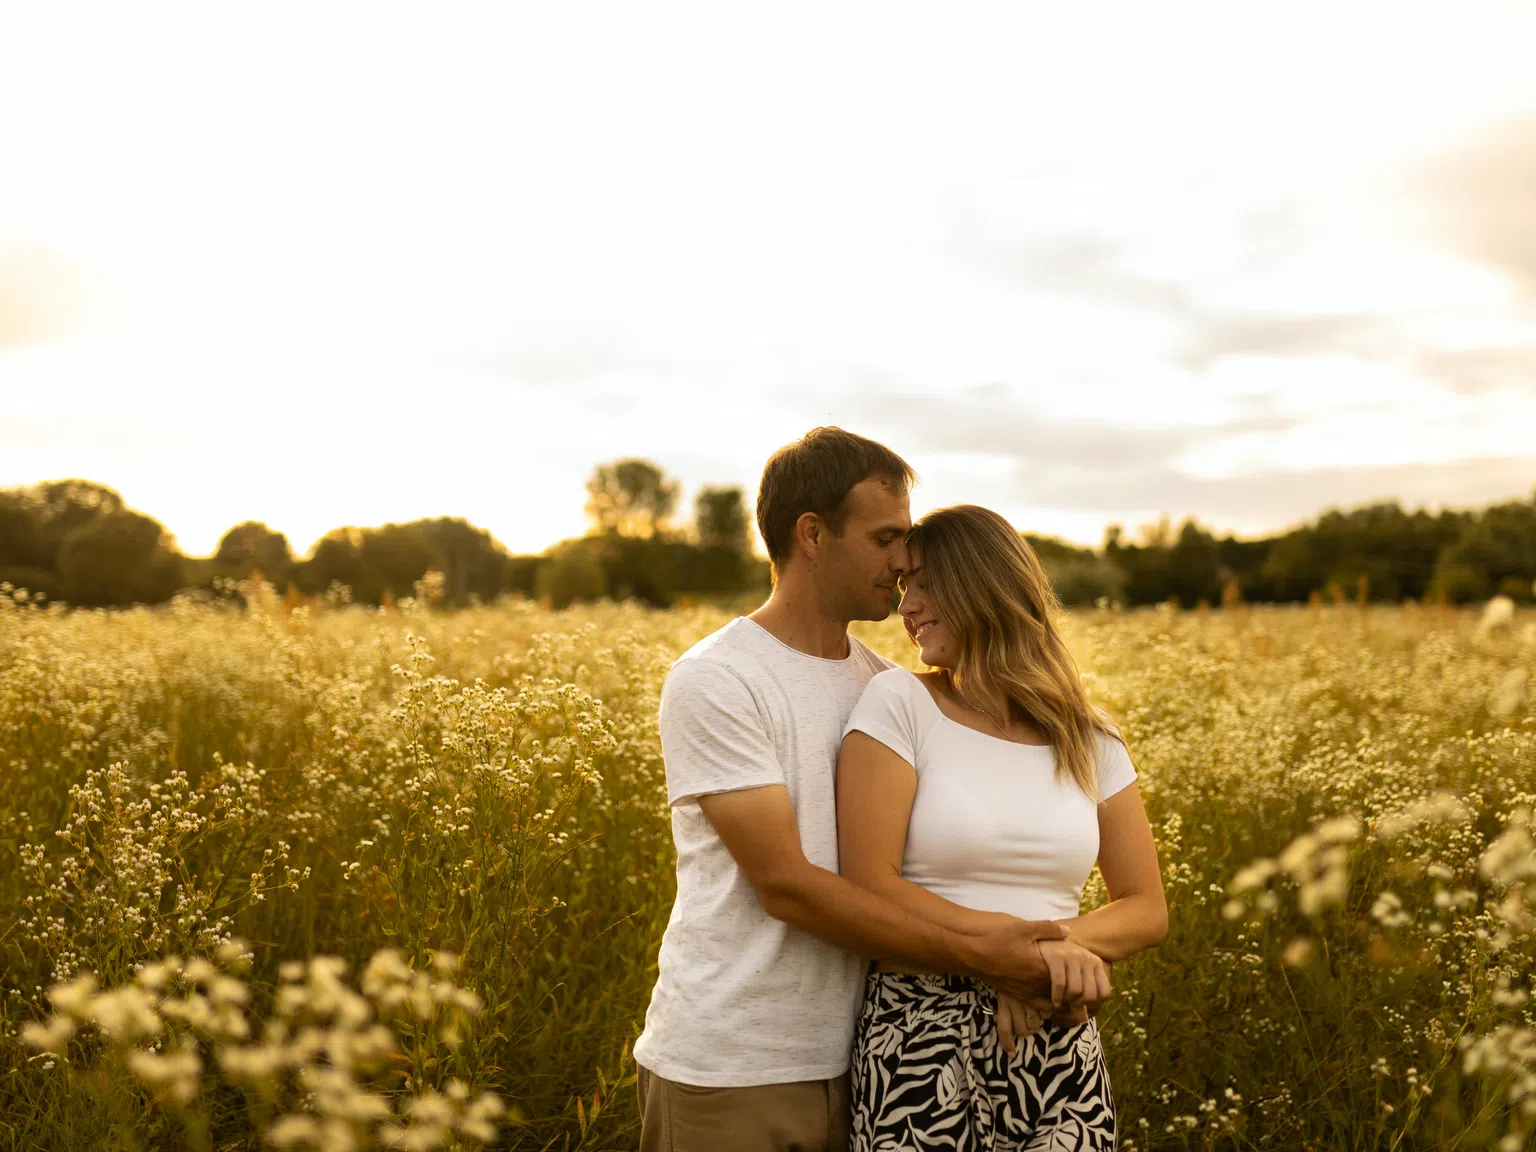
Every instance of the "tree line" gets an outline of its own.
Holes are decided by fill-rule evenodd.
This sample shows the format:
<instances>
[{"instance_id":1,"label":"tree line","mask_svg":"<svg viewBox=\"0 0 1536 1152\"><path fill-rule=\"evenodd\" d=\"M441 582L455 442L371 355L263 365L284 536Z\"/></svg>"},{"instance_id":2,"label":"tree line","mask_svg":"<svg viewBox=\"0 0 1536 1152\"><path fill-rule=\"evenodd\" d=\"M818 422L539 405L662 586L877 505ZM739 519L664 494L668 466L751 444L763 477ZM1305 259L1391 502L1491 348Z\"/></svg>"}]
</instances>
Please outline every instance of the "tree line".
<instances>
[{"instance_id":1,"label":"tree line","mask_svg":"<svg viewBox=\"0 0 1536 1152\"><path fill-rule=\"evenodd\" d=\"M296 557L285 535L258 521L241 522L224 534L211 558L183 556L159 521L127 506L118 492L96 482L71 479L0 491L0 581L47 599L89 608L161 602L186 589L216 595L254 575L305 598L340 592L352 600L380 605L411 595L428 571L442 574L433 593L452 606L509 595L538 598L556 606L602 597L634 598L663 607L687 595L714 596L768 588L767 564L752 554L750 524L743 490L732 486L705 487L697 495L692 525L674 524L679 485L648 460L626 459L598 466L587 483L588 533L535 555L513 555L487 531L460 518L442 517L371 527L342 526L323 535L303 558Z\"/></svg>"},{"instance_id":2,"label":"tree line","mask_svg":"<svg viewBox=\"0 0 1536 1152\"><path fill-rule=\"evenodd\" d=\"M750 515L741 487L707 487L698 492L691 523L675 522L680 485L653 462L632 457L597 466L586 485L588 532L535 555L512 555L484 529L451 517L332 530L299 559L282 533L250 520L225 532L213 557L181 555L159 521L126 506L118 492L94 482L66 480L0 491L0 581L56 601L90 607L161 602L186 589L216 596L254 574L298 596L345 595L360 602L383 604L411 595L428 572L440 573L433 594L454 606L511 595L536 598L555 607L609 597L667 606L681 599L767 591L768 565L753 553ZM1437 600L1463 604L1499 594L1530 602L1536 577L1536 499L1500 503L1478 511L1407 511L1393 501L1332 511L1289 531L1258 539L1217 536L1192 519L1144 526L1133 540L1114 524L1097 550L1029 534L1064 603L1077 605L1109 600L1134 605L1176 601L1185 607L1234 601L1301 602L1320 596L1376 601Z\"/></svg>"}]
</instances>

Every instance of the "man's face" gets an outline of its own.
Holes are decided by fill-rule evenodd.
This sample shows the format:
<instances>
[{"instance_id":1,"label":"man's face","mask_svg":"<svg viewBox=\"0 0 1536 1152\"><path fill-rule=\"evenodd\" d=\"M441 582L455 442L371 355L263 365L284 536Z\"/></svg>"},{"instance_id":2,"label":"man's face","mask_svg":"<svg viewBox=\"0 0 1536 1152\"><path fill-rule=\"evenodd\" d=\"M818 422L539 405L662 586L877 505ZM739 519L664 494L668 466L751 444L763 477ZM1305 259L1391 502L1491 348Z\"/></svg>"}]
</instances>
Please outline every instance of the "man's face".
<instances>
[{"instance_id":1,"label":"man's face","mask_svg":"<svg viewBox=\"0 0 1536 1152\"><path fill-rule=\"evenodd\" d=\"M825 604L849 620L883 620L889 615L892 596L898 578L907 570L908 558L905 537L911 525L908 495L881 479L871 476L851 489L845 503L846 518L841 535L828 534L819 575Z\"/></svg>"}]
</instances>

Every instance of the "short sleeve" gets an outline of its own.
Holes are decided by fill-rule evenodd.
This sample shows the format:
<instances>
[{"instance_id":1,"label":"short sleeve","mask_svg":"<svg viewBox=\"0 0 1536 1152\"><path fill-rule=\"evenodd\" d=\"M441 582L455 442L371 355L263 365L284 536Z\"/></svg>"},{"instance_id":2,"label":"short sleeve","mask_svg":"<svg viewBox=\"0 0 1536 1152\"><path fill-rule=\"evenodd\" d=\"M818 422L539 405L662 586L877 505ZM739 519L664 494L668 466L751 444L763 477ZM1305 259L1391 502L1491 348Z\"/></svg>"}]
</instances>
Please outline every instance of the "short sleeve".
<instances>
[{"instance_id":1,"label":"short sleeve","mask_svg":"<svg viewBox=\"0 0 1536 1152\"><path fill-rule=\"evenodd\" d=\"M1138 775L1123 741L1116 735L1100 732L1099 737L1100 750L1098 768L1099 802L1103 802L1135 781Z\"/></svg>"},{"instance_id":2,"label":"short sleeve","mask_svg":"<svg viewBox=\"0 0 1536 1152\"><path fill-rule=\"evenodd\" d=\"M675 664L664 679L659 711L659 726L670 806L678 805L702 795L787 782L755 701L744 682L726 666L709 659L687 659Z\"/></svg>"},{"instance_id":3,"label":"short sleeve","mask_svg":"<svg viewBox=\"0 0 1536 1152\"><path fill-rule=\"evenodd\" d=\"M878 674L869 681L843 729L844 738L852 731L863 731L915 766L923 734L912 696L913 689L926 692L907 670L898 668Z\"/></svg>"}]
</instances>

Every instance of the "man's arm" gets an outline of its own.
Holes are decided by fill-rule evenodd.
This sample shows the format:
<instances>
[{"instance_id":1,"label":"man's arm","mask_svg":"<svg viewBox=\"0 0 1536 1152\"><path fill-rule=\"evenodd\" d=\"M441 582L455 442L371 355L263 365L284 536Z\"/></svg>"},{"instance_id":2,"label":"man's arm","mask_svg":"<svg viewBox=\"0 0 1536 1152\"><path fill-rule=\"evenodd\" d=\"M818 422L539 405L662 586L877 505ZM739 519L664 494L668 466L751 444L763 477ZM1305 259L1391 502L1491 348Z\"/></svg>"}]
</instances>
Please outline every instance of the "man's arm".
<instances>
[{"instance_id":1,"label":"man's arm","mask_svg":"<svg viewBox=\"0 0 1536 1152\"><path fill-rule=\"evenodd\" d=\"M784 785L769 785L699 796L700 807L758 895L766 912L856 953L984 979L1019 996L1049 995L1050 974L1035 941L1063 939L1068 933L1054 921L1028 922L1009 918L978 933L963 932L934 923L807 860L802 849L794 809Z\"/></svg>"},{"instance_id":2,"label":"man's arm","mask_svg":"<svg viewBox=\"0 0 1536 1152\"><path fill-rule=\"evenodd\" d=\"M903 867L907 837L917 789L917 773L908 759L868 731L855 728L843 739L837 775L837 799L840 869L853 883L919 916L961 932L978 933L1013 917L964 907L904 878ZM1075 938L1039 949L1052 977L1048 997L1030 997L1034 1007L1049 1016L1053 1004L1098 1005L1110 992L1109 972L1101 960L1075 942ZM891 741L904 744L906 736L891 726L879 725Z\"/></svg>"}]
</instances>

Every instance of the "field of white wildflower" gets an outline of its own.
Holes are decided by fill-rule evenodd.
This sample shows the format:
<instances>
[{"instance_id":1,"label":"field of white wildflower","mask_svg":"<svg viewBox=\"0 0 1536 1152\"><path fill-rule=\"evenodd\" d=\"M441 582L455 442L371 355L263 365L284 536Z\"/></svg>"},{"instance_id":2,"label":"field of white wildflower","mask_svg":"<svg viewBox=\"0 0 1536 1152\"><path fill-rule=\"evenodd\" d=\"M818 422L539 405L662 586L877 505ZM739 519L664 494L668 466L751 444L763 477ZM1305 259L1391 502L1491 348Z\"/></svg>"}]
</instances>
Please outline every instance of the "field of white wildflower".
<instances>
[{"instance_id":1,"label":"field of white wildflower","mask_svg":"<svg viewBox=\"0 0 1536 1152\"><path fill-rule=\"evenodd\" d=\"M718 607L655 612L611 603L553 613L523 602L439 614L422 597L385 612L342 605L296 609L257 587L244 605L178 601L163 609L71 612L0 598L0 1148L628 1148L636 1136L631 1043L641 1024L674 882L654 711L663 670L678 652L729 617ZM1483 615L1420 607L1074 613L1066 627L1096 697L1126 731L1159 845L1171 911L1171 937L1157 952L1116 967L1116 996L1102 1016L1125 1149L1519 1149L1536 1133L1536 1018L1527 994L1536 948L1536 721L1526 690L1536 653L1536 624L1500 604ZM857 630L880 650L908 664L914 655L895 621Z\"/></svg>"}]
</instances>

